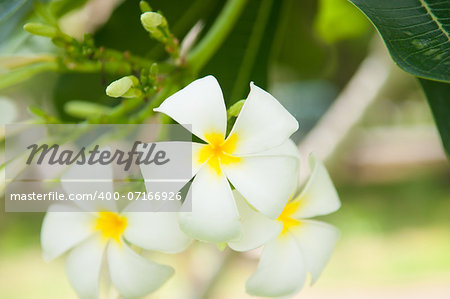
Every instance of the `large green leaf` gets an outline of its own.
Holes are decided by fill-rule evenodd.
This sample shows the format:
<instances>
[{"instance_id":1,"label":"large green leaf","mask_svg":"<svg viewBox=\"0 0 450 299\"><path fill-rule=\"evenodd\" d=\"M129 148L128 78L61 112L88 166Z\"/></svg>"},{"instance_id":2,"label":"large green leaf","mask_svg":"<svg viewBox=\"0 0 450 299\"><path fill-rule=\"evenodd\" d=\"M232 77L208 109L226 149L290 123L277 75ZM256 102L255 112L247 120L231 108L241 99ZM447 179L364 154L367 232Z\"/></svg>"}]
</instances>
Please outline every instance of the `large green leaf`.
<instances>
[{"instance_id":1,"label":"large green leaf","mask_svg":"<svg viewBox=\"0 0 450 299\"><path fill-rule=\"evenodd\" d=\"M422 79L419 80L423 88L428 99L429 104L431 109L440 133L444 147L446 150L449 157L450 157L450 91L450 84Z\"/></svg>"},{"instance_id":2,"label":"large green leaf","mask_svg":"<svg viewBox=\"0 0 450 299\"><path fill-rule=\"evenodd\" d=\"M377 28L384 40L395 62L406 71L416 76L434 80L450 82L450 0L350 0L365 13Z\"/></svg>"}]
</instances>

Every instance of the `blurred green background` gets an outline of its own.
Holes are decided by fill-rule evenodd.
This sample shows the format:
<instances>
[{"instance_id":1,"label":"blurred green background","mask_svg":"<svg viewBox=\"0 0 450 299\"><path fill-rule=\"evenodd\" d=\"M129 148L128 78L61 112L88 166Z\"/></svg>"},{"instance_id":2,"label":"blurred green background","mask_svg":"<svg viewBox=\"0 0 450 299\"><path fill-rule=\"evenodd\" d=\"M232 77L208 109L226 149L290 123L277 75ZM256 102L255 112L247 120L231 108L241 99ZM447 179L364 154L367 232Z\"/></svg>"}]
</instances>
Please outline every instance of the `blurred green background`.
<instances>
[{"instance_id":1,"label":"blurred green background","mask_svg":"<svg viewBox=\"0 0 450 299\"><path fill-rule=\"evenodd\" d=\"M247 96L249 80L271 91L299 121L301 130L293 137L305 151L324 151L320 143L306 143L306 136L314 135L314 140L328 139L327 135L311 131L321 120L326 112L339 101L348 109L334 114L332 125L345 123L354 118L345 130L338 130L332 153L323 154L342 201L342 207L337 213L322 218L340 229L341 237L331 261L316 284L303 290L298 298L409 298L450 298L450 170L426 100L416 80L393 65L374 29L362 14L346 0L259 1L250 0L227 39L198 75L214 74L221 84L228 106ZM64 275L63 258L47 264L40 257L39 236L43 213L5 213L2 196L0 220L0 298L76 298ZM119 77L100 73L45 73L0 90L0 122L33 122L33 116L26 111L29 105L36 106L66 122L83 120L64 110L65 103L75 100L89 101L109 106L117 105L118 101L107 97L104 91L107 83ZM61 27L70 35L80 38L85 31L93 34L96 44L158 60L167 58L162 46L151 40L140 26L138 1L93 0L76 2L60 20ZM178 274L150 298L192 298L207 283L223 256L213 245L196 244L189 251L173 257L160 255L154 257L175 266ZM28 35L21 27L26 21L34 18L32 1L0 1L1 12L0 31L0 66L11 60L10 55L32 56L60 52L45 38ZM199 38L205 34L223 7L223 1L172 1L154 0L149 3L165 15L175 35L181 40L200 19L203 25ZM216 298L247 298L244 289L245 280L257 266L257 251L235 257L215 290ZM362 108L347 103L342 91L358 76L362 63L373 56L387 63L387 80L377 88L376 96L367 99L366 86L357 84L351 89L365 103ZM379 80L377 72L368 72L369 80ZM322 127L334 134L335 128L323 123Z\"/></svg>"}]
</instances>

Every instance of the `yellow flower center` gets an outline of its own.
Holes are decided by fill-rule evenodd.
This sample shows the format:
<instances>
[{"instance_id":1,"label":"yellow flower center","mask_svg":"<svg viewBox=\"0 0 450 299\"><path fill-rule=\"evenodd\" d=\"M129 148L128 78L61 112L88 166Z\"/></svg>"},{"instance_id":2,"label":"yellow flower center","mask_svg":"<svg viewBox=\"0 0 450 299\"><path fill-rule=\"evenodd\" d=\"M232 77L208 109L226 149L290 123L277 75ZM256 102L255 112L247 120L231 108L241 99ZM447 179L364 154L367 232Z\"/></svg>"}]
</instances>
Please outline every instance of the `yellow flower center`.
<instances>
[{"instance_id":1,"label":"yellow flower center","mask_svg":"<svg viewBox=\"0 0 450 299\"><path fill-rule=\"evenodd\" d=\"M301 201L300 203L299 199L294 201L291 201L287 203L283 210L281 214L277 219L277 220L282 222L283 226L282 232L281 233L282 235L289 231L292 228L300 225L302 223L298 220L291 217L297 211L300 206Z\"/></svg>"},{"instance_id":2,"label":"yellow flower center","mask_svg":"<svg viewBox=\"0 0 450 299\"><path fill-rule=\"evenodd\" d=\"M203 147L200 151L198 158L198 161L201 165L205 162L219 175L221 172L220 164L224 165L236 163L240 162L241 159L232 155L237 146L237 138L236 134L231 135L225 140L223 135L219 133L210 133L205 135L205 139L207 140L208 144Z\"/></svg>"},{"instance_id":3,"label":"yellow flower center","mask_svg":"<svg viewBox=\"0 0 450 299\"><path fill-rule=\"evenodd\" d=\"M114 212L99 212L99 216L96 220L95 225L95 230L100 231L104 240L108 240L111 238L120 243L120 238L125 229L127 225L127 219L123 216L121 216Z\"/></svg>"}]
</instances>

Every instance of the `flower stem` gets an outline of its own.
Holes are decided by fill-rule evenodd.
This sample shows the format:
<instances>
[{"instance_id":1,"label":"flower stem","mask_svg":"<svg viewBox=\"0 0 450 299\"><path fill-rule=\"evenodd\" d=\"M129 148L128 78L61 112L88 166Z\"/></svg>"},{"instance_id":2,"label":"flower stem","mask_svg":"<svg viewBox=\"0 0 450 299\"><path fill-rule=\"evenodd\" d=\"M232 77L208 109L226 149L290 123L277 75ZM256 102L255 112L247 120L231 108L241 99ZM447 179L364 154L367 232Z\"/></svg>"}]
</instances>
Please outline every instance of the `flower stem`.
<instances>
[{"instance_id":1,"label":"flower stem","mask_svg":"<svg viewBox=\"0 0 450 299\"><path fill-rule=\"evenodd\" d=\"M227 270L229 269L230 265L237 255L235 254L237 253L231 250L228 250L217 270L210 280L206 286L206 288L201 292L197 298L202 299L215 298L214 295L214 291L215 293L217 287L222 280Z\"/></svg>"},{"instance_id":2,"label":"flower stem","mask_svg":"<svg viewBox=\"0 0 450 299\"><path fill-rule=\"evenodd\" d=\"M252 68L254 67L255 62L258 55L259 48L263 39L268 23L272 9L274 0L262 0L259 7L257 17L255 21L253 26L251 35L245 51L241 66L240 66L237 78L236 78L234 86L231 93L231 99L236 99L244 93L247 87L250 80Z\"/></svg>"},{"instance_id":3,"label":"flower stem","mask_svg":"<svg viewBox=\"0 0 450 299\"><path fill-rule=\"evenodd\" d=\"M194 71L198 71L205 65L218 49L228 35L241 14L248 0L229 0L211 28L206 35L201 41L189 54L187 58L187 63Z\"/></svg>"},{"instance_id":4,"label":"flower stem","mask_svg":"<svg viewBox=\"0 0 450 299\"><path fill-rule=\"evenodd\" d=\"M153 115L153 109L160 105L166 98L173 91L175 87L171 86L169 82L159 93L155 95L155 96L152 100L148 102L146 106L137 113L129 118L129 123L134 124L138 123L136 124L142 123L149 117Z\"/></svg>"}]
</instances>

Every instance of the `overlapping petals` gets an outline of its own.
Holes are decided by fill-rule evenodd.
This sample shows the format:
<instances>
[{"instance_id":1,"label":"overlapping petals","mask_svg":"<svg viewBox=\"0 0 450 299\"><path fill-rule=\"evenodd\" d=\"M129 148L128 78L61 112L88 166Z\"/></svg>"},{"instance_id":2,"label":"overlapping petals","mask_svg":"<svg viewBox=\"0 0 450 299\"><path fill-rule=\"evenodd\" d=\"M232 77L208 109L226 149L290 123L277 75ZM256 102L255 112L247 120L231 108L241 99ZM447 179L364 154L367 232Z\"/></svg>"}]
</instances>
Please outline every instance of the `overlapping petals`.
<instances>
[{"instance_id":1,"label":"overlapping petals","mask_svg":"<svg viewBox=\"0 0 450 299\"><path fill-rule=\"evenodd\" d=\"M239 238L228 243L229 247L237 251L247 251L258 247L266 243L280 234L282 230L282 224L269 218L258 212L248 205L244 198L235 190L234 194L239 212L241 217L242 228L242 232Z\"/></svg>"},{"instance_id":2,"label":"overlapping petals","mask_svg":"<svg viewBox=\"0 0 450 299\"><path fill-rule=\"evenodd\" d=\"M155 111L165 113L181 124L191 124L193 133L203 140L205 144L193 143L193 175L195 175L190 192L192 196L192 211L180 214L180 224L182 229L191 236L199 240L215 242L224 242L239 238L239 215L228 181L237 189L254 208L270 218L276 218L281 212L295 186L298 169L298 160L292 150L292 144L288 137L298 129L298 122L273 96L251 83L250 92L230 134L226 137L226 110L220 86L214 77L208 76L197 80L167 99Z\"/></svg>"},{"instance_id":3,"label":"overlapping petals","mask_svg":"<svg viewBox=\"0 0 450 299\"><path fill-rule=\"evenodd\" d=\"M190 197L192 199L191 208L192 212L181 212L179 216L179 223L181 228L189 235L198 240L204 240L218 243L227 240L233 239L239 236L240 230L239 214L234 200L230 185L224 176L218 176L210 173L210 169L205 167L200 169L193 181L190 191L192 193ZM186 201L185 204L190 204Z\"/></svg>"},{"instance_id":4,"label":"overlapping petals","mask_svg":"<svg viewBox=\"0 0 450 299\"><path fill-rule=\"evenodd\" d=\"M337 229L330 225L319 221L305 219L303 215L310 217L318 215L324 215L336 211L341 205L335 189L325 167L315 156L310 155L310 164L313 169L312 173L304 189L299 196L288 202L280 216L275 220L266 217L250 207L242 197L235 196L239 199L238 209L240 213L246 217L242 220L242 228L243 232L240 239L227 243L231 248L238 251L247 251L264 245L260 262L255 272L246 283L247 292L253 295L271 297L291 295L299 291L304 284L307 273L311 274L311 283L315 282L325 267L331 255L339 235Z\"/></svg>"},{"instance_id":5,"label":"overlapping petals","mask_svg":"<svg viewBox=\"0 0 450 299\"><path fill-rule=\"evenodd\" d=\"M127 241L144 249L173 253L183 251L190 243L190 238L185 235L178 226L176 213L170 212L161 212L143 213L126 211L121 214L113 211L87 212L81 206L53 205L45 216L41 233L41 242L44 258L49 261L68 251L66 263L67 276L72 286L81 298L98 298L98 288L101 268L104 256L108 266L110 279L120 294L126 298L133 298L142 296L159 288L173 273L173 269L168 266L157 264L138 255L127 245ZM83 168L86 173L90 173L90 178L95 182L88 183L84 182L85 190L95 189L90 184L96 185L94 176L104 178L106 173L112 170L109 165L97 166L96 172L89 172L90 165L75 165L74 168ZM75 173L81 170L71 170Z\"/></svg>"},{"instance_id":6,"label":"overlapping petals","mask_svg":"<svg viewBox=\"0 0 450 299\"><path fill-rule=\"evenodd\" d=\"M300 194L300 195L295 199L301 203L301 208L294 213L293 217L298 218L309 218L332 213L336 211L340 208L341 204L340 200L332 181L325 167L319 159L312 153L309 160L310 167L312 170L310 178Z\"/></svg>"},{"instance_id":7,"label":"overlapping petals","mask_svg":"<svg viewBox=\"0 0 450 299\"><path fill-rule=\"evenodd\" d=\"M246 290L249 294L257 296L276 297L288 295L296 292L301 289L306 279L305 264L304 258L296 242L291 238L276 238L265 245L256 271L248 280L246 284Z\"/></svg>"}]
</instances>

